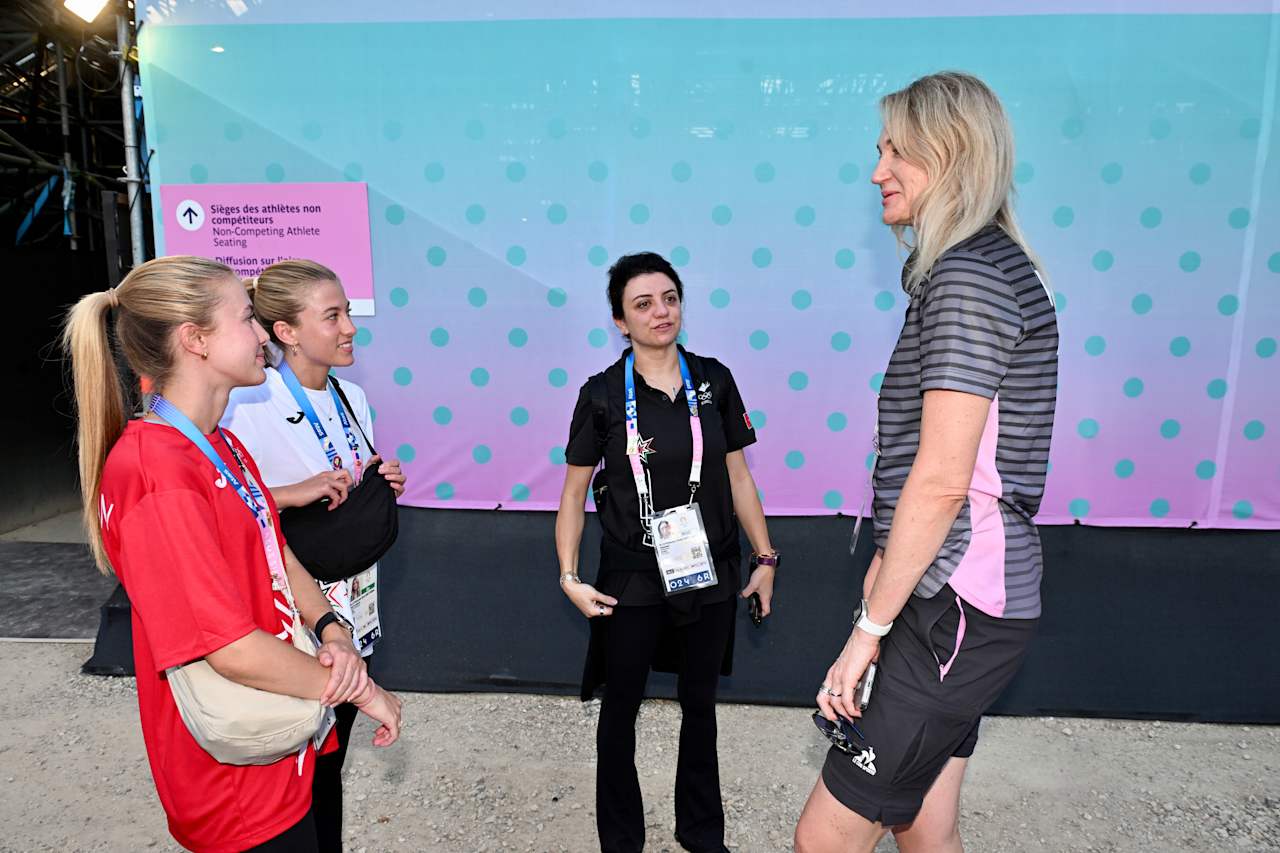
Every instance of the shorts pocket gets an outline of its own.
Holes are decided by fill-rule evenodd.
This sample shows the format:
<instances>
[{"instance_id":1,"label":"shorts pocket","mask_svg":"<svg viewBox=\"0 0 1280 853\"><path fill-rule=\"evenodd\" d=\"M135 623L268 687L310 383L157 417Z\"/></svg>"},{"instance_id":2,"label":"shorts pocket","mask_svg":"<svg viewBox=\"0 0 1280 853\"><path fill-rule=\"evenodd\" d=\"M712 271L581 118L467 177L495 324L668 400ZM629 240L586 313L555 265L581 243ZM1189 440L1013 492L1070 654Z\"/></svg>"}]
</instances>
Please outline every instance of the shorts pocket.
<instances>
[{"instance_id":1,"label":"shorts pocket","mask_svg":"<svg viewBox=\"0 0 1280 853\"><path fill-rule=\"evenodd\" d=\"M927 635L929 648L940 670L954 658L960 638L959 630L961 614L955 595L949 595L951 603L930 626ZM945 590L943 594L948 594Z\"/></svg>"}]
</instances>

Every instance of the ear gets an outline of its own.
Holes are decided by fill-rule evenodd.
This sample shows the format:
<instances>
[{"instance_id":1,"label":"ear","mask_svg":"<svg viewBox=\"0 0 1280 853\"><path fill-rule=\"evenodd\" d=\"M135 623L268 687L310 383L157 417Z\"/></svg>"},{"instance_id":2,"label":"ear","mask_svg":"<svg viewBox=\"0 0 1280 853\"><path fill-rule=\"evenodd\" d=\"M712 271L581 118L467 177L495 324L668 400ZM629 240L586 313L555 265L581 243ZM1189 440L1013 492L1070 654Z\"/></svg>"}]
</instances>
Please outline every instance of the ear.
<instances>
[{"instance_id":1,"label":"ear","mask_svg":"<svg viewBox=\"0 0 1280 853\"><path fill-rule=\"evenodd\" d=\"M271 330L278 341L285 346L293 346L298 343L296 334L292 326L283 320L277 320L273 325Z\"/></svg>"},{"instance_id":2,"label":"ear","mask_svg":"<svg viewBox=\"0 0 1280 853\"><path fill-rule=\"evenodd\" d=\"M624 319L617 318L613 318L613 321L618 329L625 338L630 338L629 329Z\"/></svg>"},{"instance_id":3,"label":"ear","mask_svg":"<svg viewBox=\"0 0 1280 853\"><path fill-rule=\"evenodd\" d=\"M182 350L199 357L207 357L208 351L208 346L205 336L205 331L195 324L190 322L184 322L176 329L176 338L178 345Z\"/></svg>"}]
</instances>

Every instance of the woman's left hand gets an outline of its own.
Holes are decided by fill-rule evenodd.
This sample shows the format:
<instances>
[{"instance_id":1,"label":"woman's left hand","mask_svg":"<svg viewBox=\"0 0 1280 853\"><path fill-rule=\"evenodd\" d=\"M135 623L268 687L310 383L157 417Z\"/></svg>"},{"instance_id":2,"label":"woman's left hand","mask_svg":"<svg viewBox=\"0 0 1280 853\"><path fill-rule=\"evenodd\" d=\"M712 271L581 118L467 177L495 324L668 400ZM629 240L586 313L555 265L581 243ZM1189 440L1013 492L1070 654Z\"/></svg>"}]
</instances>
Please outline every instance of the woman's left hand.
<instances>
[{"instance_id":1,"label":"woman's left hand","mask_svg":"<svg viewBox=\"0 0 1280 853\"><path fill-rule=\"evenodd\" d=\"M754 592L759 594L761 605L761 615L766 618L771 612L771 601L773 592L774 576L775 571L774 566L758 565L751 574L748 584L741 592L741 597L745 599L750 597Z\"/></svg>"},{"instance_id":2,"label":"woman's left hand","mask_svg":"<svg viewBox=\"0 0 1280 853\"><path fill-rule=\"evenodd\" d=\"M364 692L368 683L368 676L365 662L348 638L323 643L317 652L317 660L323 665L330 668L330 676L320 700L321 704L333 707L350 701Z\"/></svg>"},{"instance_id":3,"label":"woman's left hand","mask_svg":"<svg viewBox=\"0 0 1280 853\"><path fill-rule=\"evenodd\" d=\"M401 462L397 459L393 459L388 461L382 461L378 469L391 486L397 497L401 496L404 492L405 488L406 478L401 469Z\"/></svg>"}]
</instances>

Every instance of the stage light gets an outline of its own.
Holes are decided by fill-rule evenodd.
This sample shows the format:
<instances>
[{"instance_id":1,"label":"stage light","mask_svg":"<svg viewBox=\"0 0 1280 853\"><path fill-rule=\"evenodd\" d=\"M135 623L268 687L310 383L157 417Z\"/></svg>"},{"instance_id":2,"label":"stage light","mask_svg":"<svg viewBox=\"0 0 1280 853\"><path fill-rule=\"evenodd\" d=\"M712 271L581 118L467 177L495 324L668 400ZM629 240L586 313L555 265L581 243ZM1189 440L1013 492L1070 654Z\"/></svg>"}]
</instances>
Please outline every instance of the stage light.
<instances>
[{"instance_id":1,"label":"stage light","mask_svg":"<svg viewBox=\"0 0 1280 853\"><path fill-rule=\"evenodd\" d=\"M107 0L65 0L64 7L88 23L92 23L107 4Z\"/></svg>"}]
</instances>

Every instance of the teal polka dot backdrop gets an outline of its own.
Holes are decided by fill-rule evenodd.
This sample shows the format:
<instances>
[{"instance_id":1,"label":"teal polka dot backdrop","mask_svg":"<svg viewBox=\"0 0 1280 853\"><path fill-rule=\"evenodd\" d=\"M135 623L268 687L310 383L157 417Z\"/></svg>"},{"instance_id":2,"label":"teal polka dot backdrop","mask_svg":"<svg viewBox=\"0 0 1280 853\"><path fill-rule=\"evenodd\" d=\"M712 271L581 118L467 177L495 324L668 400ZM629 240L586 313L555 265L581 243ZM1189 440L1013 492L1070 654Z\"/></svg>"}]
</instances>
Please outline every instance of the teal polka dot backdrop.
<instances>
[{"instance_id":1,"label":"teal polka dot backdrop","mask_svg":"<svg viewBox=\"0 0 1280 853\"><path fill-rule=\"evenodd\" d=\"M141 28L140 62L148 118L157 125L148 177L153 185L363 182L368 191L376 314L356 318L356 364L338 373L360 384L379 411L378 434L407 464L410 505L555 509L570 415L583 381L615 360L624 346L605 297L606 270L623 253L649 249L666 254L685 282L683 342L732 368L760 441L746 452L770 513L856 513L883 374L910 299L900 288L902 250L882 223L873 174L879 97L929 67L974 68L1001 94L1017 135L1017 213L1056 299L1060 333L1059 404L1042 523L1280 527L1280 359L1280 194L1253 171L1279 130L1266 100L1270 26L1202 4L1195 15L1145 14L1117 23L1109 15L1019 15L982 3L956 16L806 17L804 2L785 20L737 20L731 4L702 17L424 22L411 10L394 23L348 22L336 27L275 26L235 18L220 4L178 4L169 21ZM172 223L155 220L158 251Z\"/></svg>"}]
</instances>

